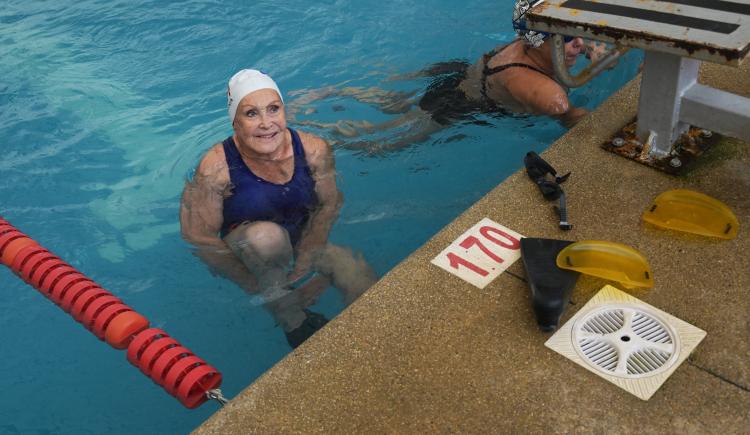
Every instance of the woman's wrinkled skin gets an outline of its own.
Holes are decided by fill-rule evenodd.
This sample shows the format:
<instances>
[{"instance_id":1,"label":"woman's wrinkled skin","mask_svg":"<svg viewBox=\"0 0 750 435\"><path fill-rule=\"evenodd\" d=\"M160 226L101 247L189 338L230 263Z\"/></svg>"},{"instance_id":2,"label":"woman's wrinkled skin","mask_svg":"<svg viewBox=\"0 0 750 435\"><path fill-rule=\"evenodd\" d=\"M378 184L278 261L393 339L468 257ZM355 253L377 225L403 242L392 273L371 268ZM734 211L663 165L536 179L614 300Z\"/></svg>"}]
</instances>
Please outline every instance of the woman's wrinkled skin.
<instances>
[{"instance_id":1,"label":"woman's wrinkled skin","mask_svg":"<svg viewBox=\"0 0 750 435\"><path fill-rule=\"evenodd\" d=\"M328 144L316 136L299 131L307 161L313 177L319 206L313 212L296 246L292 246L287 230L273 222L246 222L235 228L222 240L219 235L223 220L223 200L233 191L222 143L215 144L202 159L192 180L186 183L181 200L180 219L183 237L195 247L196 253L214 272L229 278L249 293L257 295L285 331L295 330L305 319L304 309L313 304L330 283L342 291L346 302L351 303L376 281L375 273L362 257L345 248L328 243L328 235L342 203L342 196L336 185L336 174L333 156ZM285 108L276 90L260 89L245 96L240 103L233 124L235 142L244 162L254 174L272 183L283 184L291 180L294 170L294 157L291 134L287 128ZM319 272L315 277L302 282L296 289L289 286L311 272Z\"/></svg>"}]
</instances>

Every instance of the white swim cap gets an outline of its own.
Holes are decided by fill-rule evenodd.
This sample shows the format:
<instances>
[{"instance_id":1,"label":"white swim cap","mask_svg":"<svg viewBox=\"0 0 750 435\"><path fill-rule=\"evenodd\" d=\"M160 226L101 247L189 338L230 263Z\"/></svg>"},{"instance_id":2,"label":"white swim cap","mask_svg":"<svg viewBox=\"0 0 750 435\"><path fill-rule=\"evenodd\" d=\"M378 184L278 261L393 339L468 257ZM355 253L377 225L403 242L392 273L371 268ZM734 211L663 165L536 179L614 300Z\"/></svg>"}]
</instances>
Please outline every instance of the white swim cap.
<instances>
[{"instance_id":1,"label":"white swim cap","mask_svg":"<svg viewBox=\"0 0 750 435\"><path fill-rule=\"evenodd\" d=\"M277 85L271 77L257 70L251 69L243 69L238 72L229 80L227 93L228 103L228 109L230 122L234 121L235 115L240 101L247 95L257 90L264 89L270 89L275 90L278 94L283 104L283 98Z\"/></svg>"}]
</instances>

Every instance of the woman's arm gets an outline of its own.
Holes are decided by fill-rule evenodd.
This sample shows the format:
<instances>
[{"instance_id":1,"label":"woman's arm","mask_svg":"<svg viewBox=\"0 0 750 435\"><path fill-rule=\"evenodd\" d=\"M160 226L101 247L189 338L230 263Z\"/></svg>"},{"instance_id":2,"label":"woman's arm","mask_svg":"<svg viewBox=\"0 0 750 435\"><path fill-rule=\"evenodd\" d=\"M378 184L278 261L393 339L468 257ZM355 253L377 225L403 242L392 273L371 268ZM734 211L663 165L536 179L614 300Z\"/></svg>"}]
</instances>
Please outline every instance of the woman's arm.
<instances>
[{"instance_id":1,"label":"woman's arm","mask_svg":"<svg viewBox=\"0 0 750 435\"><path fill-rule=\"evenodd\" d=\"M534 71L517 68L516 71L510 72L502 83L516 101L522 105L527 112L548 116L558 119L565 127L571 127L589 112L585 109L573 106L568 99L567 92L558 83L546 76Z\"/></svg>"},{"instance_id":2,"label":"woman's arm","mask_svg":"<svg viewBox=\"0 0 750 435\"><path fill-rule=\"evenodd\" d=\"M306 274L321 255L326 245L331 228L337 216L344 198L336 186L336 177L335 164L331 148L324 140L311 134L300 132L300 136L305 152L306 159L315 182L315 191L317 195L319 204L317 208L313 213L296 247L296 254L295 267L289 278L293 281Z\"/></svg>"},{"instance_id":3,"label":"woman's arm","mask_svg":"<svg viewBox=\"0 0 750 435\"><path fill-rule=\"evenodd\" d=\"M218 235L223 221L223 201L229 186L229 176L222 146L218 144L211 148L202 160L193 179L187 182L182 194L180 210L180 223L183 238L195 247L195 254L208 265L211 271L228 278L247 291L253 293L257 292L256 280L241 261Z\"/></svg>"}]
</instances>

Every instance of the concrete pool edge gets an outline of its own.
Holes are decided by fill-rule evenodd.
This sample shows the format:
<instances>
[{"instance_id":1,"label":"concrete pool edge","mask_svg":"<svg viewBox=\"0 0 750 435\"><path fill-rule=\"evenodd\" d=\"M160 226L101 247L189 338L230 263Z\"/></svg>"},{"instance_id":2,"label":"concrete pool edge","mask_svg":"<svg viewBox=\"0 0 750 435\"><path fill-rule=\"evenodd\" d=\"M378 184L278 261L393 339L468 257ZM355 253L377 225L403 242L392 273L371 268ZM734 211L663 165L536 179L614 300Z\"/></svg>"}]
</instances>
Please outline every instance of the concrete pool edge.
<instances>
[{"instance_id":1,"label":"concrete pool edge","mask_svg":"<svg viewBox=\"0 0 750 435\"><path fill-rule=\"evenodd\" d=\"M638 80L629 83L542 155L561 172L574 172L566 186L574 230L566 234L556 229L554 212L521 170L510 176L383 277L371 290L296 351L288 355L204 423L195 433L461 432L556 431L627 431L649 428L654 431L703 431L734 432L750 425L746 411L750 406L750 368L741 358L750 348L737 337L748 336L748 302L742 290L749 287L748 262L742 255L750 246L746 228L735 241L719 242L677 236L642 227L638 219L646 201L667 188L693 188L720 198L732 207L743 225L750 215L747 191L750 153L746 144L724 140L714 156L683 178L670 177L600 150L598 145L634 117L637 105ZM431 265L430 260L484 216L528 236L580 240L590 238L612 240L628 244L644 252L652 263L657 284L654 289L631 294L709 332L708 338L647 403L598 379L542 346L549 335L538 332L530 307L524 270L519 261L482 291ZM739 69L706 65L702 80L724 90L750 96L750 63ZM566 320L605 283L596 279L579 279ZM739 330L719 327L728 323L739 326Z\"/></svg>"}]
</instances>

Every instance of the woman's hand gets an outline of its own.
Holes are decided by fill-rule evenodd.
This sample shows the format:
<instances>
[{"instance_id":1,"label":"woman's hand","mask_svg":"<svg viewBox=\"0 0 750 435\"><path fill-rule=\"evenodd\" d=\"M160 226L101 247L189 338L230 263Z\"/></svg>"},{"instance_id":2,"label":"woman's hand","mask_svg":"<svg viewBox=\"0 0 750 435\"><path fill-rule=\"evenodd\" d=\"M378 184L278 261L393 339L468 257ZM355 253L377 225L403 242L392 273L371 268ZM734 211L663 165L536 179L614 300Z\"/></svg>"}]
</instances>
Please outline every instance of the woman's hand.
<instances>
[{"instance_id":1,"label":"woman's hand","mask_svg":"<svg viewBox=\"0 0 750 435\"><path fill-rule=\"evenodd\" d=\"M606 43L594 41L587 41L585 44L585 54L586 58L594 62L596 61L606 53L607 49Z\"/></svg>"},{"instance_id":2,"label":"woman's hand","mask_svg":"<svg viewBox=\"0 0 750 435\"><path fill-rule=\"evenodd\" d=\"M591 60L592 63L597 61L601 58L605 56L608 50L607 44L603 42L593 41L587 41L585 44L585 55L587 59ZM617 65L617 60L607 67L607 69L612 69Z\"/></svg>"},{"instance_id":3,"label":"woman's hand","mask_svg":"<svg viewBox=\"0 0 750 435\"><path fill-rule=\"evenodd\" d=\"M314 257L312 253L306 252L300 252L295 260L294 265L292 272L288 276L287 278L290 285L307 274L313 270L314 262Z\"/></svg>"}]
</instances>

